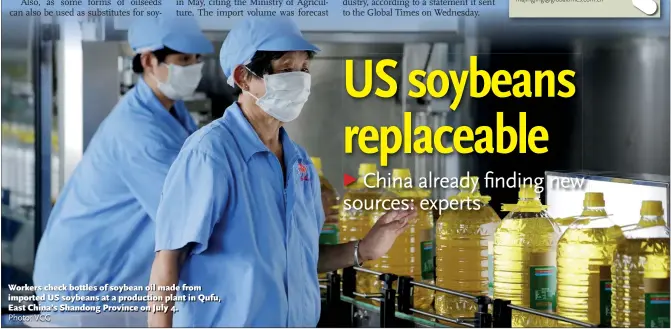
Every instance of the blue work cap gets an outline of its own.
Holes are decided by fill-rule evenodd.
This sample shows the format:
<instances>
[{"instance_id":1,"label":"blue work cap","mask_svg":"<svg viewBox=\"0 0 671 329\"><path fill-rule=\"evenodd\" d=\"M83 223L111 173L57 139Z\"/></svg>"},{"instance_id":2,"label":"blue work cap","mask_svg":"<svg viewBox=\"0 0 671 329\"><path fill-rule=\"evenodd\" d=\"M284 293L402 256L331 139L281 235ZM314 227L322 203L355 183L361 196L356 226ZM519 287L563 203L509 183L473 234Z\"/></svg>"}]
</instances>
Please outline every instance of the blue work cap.
<instances>
[{"instance_id":1,"label":"blue work cap","mask_svg":"<svg viewBox=\"0 0 671 329\"><path fill-rule=\"evenodd\" d=\"M257 51L319 51L319 48L307 41L303 36L297 25L291 19L284 17L249 17L244 19L230 30L221 48L220 55L220 63L224 73L228 79L228 83L233 87L233 70L239 65L247 65Z\"/></svg>"},{"instance_id":2,"label":"blue work cap","mask_svg":"<svg viewBox=\"0 0 671 329\"><path fill-rule=\"evenodd\" d=\"M149 52L161 49L167 47L176 51L187 54L201 54L212 53L214 50L212 44L203 33L194 17L183 17L161 15L158 17L144 17L136 19L128 30L128 42L135 53Z\"/></svg>"}]
</instances>

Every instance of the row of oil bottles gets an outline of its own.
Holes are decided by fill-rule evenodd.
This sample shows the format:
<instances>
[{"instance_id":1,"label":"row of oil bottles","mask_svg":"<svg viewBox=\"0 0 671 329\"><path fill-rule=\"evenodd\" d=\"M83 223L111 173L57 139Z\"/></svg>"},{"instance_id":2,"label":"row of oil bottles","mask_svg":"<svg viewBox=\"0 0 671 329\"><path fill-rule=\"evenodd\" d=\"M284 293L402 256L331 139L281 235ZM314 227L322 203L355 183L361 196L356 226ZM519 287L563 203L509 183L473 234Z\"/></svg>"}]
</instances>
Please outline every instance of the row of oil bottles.
<instances>
[{"instance_id":1,"label":"row of oil bottles","mask_svg":"<svg viewBox=\"0 0 671 329\"><path fill-rule=\"evenodd\" d=\"M421 200L430 198L430 191L408 188L373 189L374 181L364 184L364 176L377 172L376 164L360 164L357 182L348 186L339 205L330 207L320 240L323 245L361 240L385 210L372 207L376 200L393 199L413 200L419 218L396 241L388 253L378 260L366 263L364 267L380 272L409 276L419 281L478 296L486 295L511 301L515 305L527 307L590 323L616 327L669 327L669 231L664 219L664 210L660 201L642 201L639 224L626 227L615 226L606 210L603 193L589 192L585 194L582 214L571 218L551 219L533 186L521 186L517 204L504 204L502 210L508 213L502 221L489 205L490 197L479 194L477 183L473 186L473 176L462 180L461 191L454 197L462 207L443 212L435 225L435 267L434 262L433 213L418 206ZM413 307L451 318L472 317L477 308L472 301L415 286ZM513 327L562 327L568 324L531 314L513 311ZM379 294L381 282L373 276L359 272L356 287L358 293ZM331 184L323 177L320 158L312 158L321 176L324 203L332 205L337 193ZM410 177L409 169L393 169L392 180Z\"/></svg>"}]
</instances>

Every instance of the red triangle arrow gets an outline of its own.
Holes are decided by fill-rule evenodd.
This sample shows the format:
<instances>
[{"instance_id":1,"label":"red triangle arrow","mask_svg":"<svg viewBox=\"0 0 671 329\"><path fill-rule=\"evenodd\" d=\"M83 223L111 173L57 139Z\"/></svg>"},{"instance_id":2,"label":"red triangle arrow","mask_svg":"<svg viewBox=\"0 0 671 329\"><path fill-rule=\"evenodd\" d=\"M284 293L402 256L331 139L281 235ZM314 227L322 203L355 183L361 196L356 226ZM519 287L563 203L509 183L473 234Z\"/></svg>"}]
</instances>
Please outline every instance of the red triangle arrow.
<instances>
[{"instance_id":1,"label":"red triangle arrow","mask_svg":"<svg viewBox=\"0 0 671 329\"><path fill-rule=\"evenodd\" d=\"M343 177L344 186L348 186L355 182L356 182L357 179L354 177L347 174L344 174Z\"/></svg>"}]
</instances>

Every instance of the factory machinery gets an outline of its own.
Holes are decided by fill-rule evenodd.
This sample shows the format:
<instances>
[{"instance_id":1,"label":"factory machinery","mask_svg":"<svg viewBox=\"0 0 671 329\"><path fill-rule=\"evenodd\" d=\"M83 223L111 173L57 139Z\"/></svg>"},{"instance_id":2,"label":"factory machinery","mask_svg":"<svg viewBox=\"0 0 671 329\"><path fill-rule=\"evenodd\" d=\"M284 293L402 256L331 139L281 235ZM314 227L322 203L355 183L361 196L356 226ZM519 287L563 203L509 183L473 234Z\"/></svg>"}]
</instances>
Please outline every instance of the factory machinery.
<instances>
[{"instance_id":1,"label":"factory machinery","mask_svg":"<svg viewBox=\"0 0 671 329\"><path fill-rule=\"evenodd\" d=\"M547 319L559 327L601 327L605 325L589 323L530 308L512 304L512 301L485 295L473 295L422 282L415 281L412 277L379 272L363 267L350 267L340 271L335 271L327 275L326 279L320 279L320 287L323 292L323 307L319 327L480 327L507 328L512 327L512 311L530 314ZM665 210L670 203L671 190L668 176L656 175L623 175L610 172L577 172L547 171L545 175L546 202L553 218L563 218L580 213L585 191L602 191L608 200L609 210L618 215L612 217L613 222L624 230L635 225L639 217L639 206L644 199L660 200ZM477 306L472 317L449 318L427 310L413 307L415 299L413 293L416 287L462 298ZM357 276L374 276L382 283L380 292L372 294L358 292L356 283ZM554 182L560 180L582 180L582 187L578 189L568 189L557 186ZM665 216L666 228L668 233L669 213L666 209Z\"/></svg>"},{"instance_id":2,"label":"factory machinery","mask_svg":"<svg viewBox=\"0 0 671 329\"><path fill-rule=\"evenodd\" d=\"M327 279L321 281L320 287L326 290L326 296L323 305L322 315L318 327L379 327L383 328L416 327L452 327L483 328L512 328L512 310L536 315L560 321L580 327L599 327L595 325L511 304L510 300L496 299L486 296L474 296L461 292L413 281L411 277L373 271L362 267L349 267L342 271L342 276L337 272L329 273ZM467 299L477 305L477 310L471 318L450 318L413 308L413 287L419 287ZM384 284L379 295L363 295L355 291L357 273L365 273L375 275ZM378 301L381 305L377 307L365 302L357 300L356 296ZM397 285L397 289L392 288Z\"/></svg>"}]
</instances>

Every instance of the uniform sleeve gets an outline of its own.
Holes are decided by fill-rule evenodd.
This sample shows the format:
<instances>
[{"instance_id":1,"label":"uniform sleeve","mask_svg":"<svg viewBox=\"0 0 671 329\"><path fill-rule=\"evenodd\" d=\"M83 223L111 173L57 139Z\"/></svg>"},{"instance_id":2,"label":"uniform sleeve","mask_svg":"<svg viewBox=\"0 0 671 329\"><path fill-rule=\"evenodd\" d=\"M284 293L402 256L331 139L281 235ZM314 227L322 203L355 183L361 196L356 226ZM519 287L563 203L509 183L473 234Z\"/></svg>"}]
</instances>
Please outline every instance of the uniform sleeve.
<instances>
[{"instance_id":1,"label":"uniform sleeve","mask_svg":"<svg viewBox=\"0 0 671 329\"><path fill-rule=\"evenodd\" d=\"M194 244L191 252L195 254L201 253L208 248L208 242L214 227L224 213L228 198L229 191L228 166L220 161L216 161L210 156L202 152L190 150L191 151L182 151L172 166L166 178L157 214L155 237L155 250L177 250L190 244Z\"/></svg>"},{"instance_id":2,"label":"uniform sleeve","mask_svg":"<svg viewBox=\"0 0 671 329\"><path fill-rule=\"evenodd\" d=\"M325 215L322 202L321 191L321 185L318 173L313 164L311 167L312 186L314 203L317 223L320 230L321 230L325 221Z\"/></svg>"},{"instance_id":3,"label":"uniform sleeve","mask_svg":"<svg viewBox=\"0 0 671 329\"><path fill-rule=\"evenodd\" d=\"M126 151L128 160L124 162L121 178L152 220L156 220L156 214L164 181L170 167L179 152L179 148L173 148L166 146L161 146L159 141L143 136L137 136L136 140L129 142L133 144Z\"/></svg>"}]
</instances>

